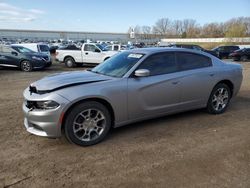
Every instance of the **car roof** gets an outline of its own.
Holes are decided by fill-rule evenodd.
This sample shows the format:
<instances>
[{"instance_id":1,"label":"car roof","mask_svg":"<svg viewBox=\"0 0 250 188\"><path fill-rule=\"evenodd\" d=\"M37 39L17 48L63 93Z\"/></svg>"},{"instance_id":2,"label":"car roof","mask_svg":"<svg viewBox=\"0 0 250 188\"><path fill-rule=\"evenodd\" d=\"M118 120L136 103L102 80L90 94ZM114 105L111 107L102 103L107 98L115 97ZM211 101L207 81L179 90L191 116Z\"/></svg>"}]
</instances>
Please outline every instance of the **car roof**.
<instances>
[{"instance_id":1,"label":"car roof","mask_svg":"<svg viewBox=\"0 0 250 188\"><path fill-rule=\"evenodd\" d=\"M193 49L182 48L164 47L153 47L151 48L138 48L130 50L129 51L133 53L140 53L149 55L152 54L163 52L172 52L170 51L179 52L177 51L182 52L189 52L198 54L202 54L207 56L211 56L210 55L204 52L195 50Z\"/></svg>"}]
</instances>

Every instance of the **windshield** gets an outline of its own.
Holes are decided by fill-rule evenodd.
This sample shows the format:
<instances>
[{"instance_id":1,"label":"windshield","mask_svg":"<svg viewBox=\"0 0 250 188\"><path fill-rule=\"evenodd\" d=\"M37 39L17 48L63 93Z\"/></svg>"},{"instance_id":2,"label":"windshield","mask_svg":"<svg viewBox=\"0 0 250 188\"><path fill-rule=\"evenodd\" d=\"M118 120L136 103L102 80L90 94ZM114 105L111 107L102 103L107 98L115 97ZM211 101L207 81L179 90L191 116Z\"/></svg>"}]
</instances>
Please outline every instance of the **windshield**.
<instances>
[{"instance_id":1,"label":"windshield","mask_svg":"<svg viewBox=\"0 0 250 188\"><path fill-rule=\"evenodd\" d=\"M35 53L35 52L29 49L22 46L13 46L11 47L20 53Z\"/></svg>"},{"instance_id":2,"label":"windshield","mask_svg":"<svg viewBox=\"0 0 250 188\"><path fill-rule=\"evenodd\" d=\"M39 45L40 51L43 52L49 52L49 47L46 45Z\"/></svg>"},{"instance_id":3,"label":"windshield","mask_svg":"<svg viewBox=\"0 0 250 188\"><path fill-rule=\"evenodd\" d=\"M95 45L103 51L107 51L107 48L106 50L104 46L100 44L97 44Z\"/></svg>"},{"instance_id":4,"label":"windshield","mask_svg":"<svg viewBox=\"0 0 250 188\"><path fill-rule=\"evenodd\" d=\"M97 73L114 77L121 77L125 75L143 56L145 54L126 52L121 52L123 53L119 53L102 63L90 71Z\"/></svg>"}]
</instances>

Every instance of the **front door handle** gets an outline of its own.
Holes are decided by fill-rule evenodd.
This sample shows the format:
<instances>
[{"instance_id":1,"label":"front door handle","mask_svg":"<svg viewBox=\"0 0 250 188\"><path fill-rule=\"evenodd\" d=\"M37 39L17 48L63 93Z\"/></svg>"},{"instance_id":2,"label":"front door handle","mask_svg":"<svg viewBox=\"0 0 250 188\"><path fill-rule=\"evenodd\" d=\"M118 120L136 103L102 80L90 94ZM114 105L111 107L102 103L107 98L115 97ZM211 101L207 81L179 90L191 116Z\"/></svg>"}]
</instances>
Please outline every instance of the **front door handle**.
<instances>
[{"instance_id":1,"label":"front door handle","mask_svg":"<svg viewBox=\"0 0 250 188\"><path fill-rule=\"evenodd\" d=\"M85 55L88 55L88 52L86 52Z\"/></svg>"},{"instance_id":2,"label":"front door handle","mask_svg":"<svg viewBox=\"0 0 250 188\"><path fill-rule=\"evenodd\" d=\"M216 74L212 73L208 75L210 76L211 77L212 77Z\"/></svg>"}]
</instances>

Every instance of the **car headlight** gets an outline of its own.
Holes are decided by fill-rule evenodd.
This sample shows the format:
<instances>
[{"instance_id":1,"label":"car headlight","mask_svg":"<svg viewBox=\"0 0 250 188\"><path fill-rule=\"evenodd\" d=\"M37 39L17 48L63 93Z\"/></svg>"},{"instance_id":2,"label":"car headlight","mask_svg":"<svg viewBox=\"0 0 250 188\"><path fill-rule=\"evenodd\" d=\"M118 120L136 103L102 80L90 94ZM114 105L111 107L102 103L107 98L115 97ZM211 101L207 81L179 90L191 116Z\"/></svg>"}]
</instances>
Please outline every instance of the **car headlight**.
<instances>
[{"instance_id":1,"label":"car headlight","mask_svg":"<svg viewBox=\"0 0 250 188\"><path fill-rule=\"evenodd\" d=\"M36 56L32 56L32 59L37 60L42 60L42 58Z\"/></svg>"},{"instance_id":2,"label":"car headlight","mask_svg":"<svg viewBox=\"0 0 250 188\"><path fill-rule=\"evenodd\" d=\"M57 102L50 100L46 101L36 101L34 105L36 109L44 109L42 110L54 109L58 107L59 105Z\"/></svg>"}]
</instances>

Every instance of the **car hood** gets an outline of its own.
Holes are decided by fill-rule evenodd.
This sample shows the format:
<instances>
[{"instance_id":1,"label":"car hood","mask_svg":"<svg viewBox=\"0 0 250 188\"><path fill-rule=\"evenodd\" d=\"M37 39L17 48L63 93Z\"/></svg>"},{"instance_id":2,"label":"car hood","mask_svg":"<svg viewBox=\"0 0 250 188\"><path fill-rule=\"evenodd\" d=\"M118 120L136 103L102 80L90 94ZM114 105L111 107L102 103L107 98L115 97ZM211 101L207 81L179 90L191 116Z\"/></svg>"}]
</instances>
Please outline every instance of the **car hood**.
<instances>
[{"instance_id":1,"label":"car hood","mask_svg":"<svg viewBox=\"0 0 250 188\"><path fill-rule=\"evenodd\" d=\"M76 71L74 72L67 72L55 74L42 78L42 79L35 82L30 85L29 89L31 93L35 93L42 94L51 92L68 87L70 87L78 85L87 84L104 81L110 80L113 78L108 76L98 74L88 71Z\"/></svg>"}]
</instances>

